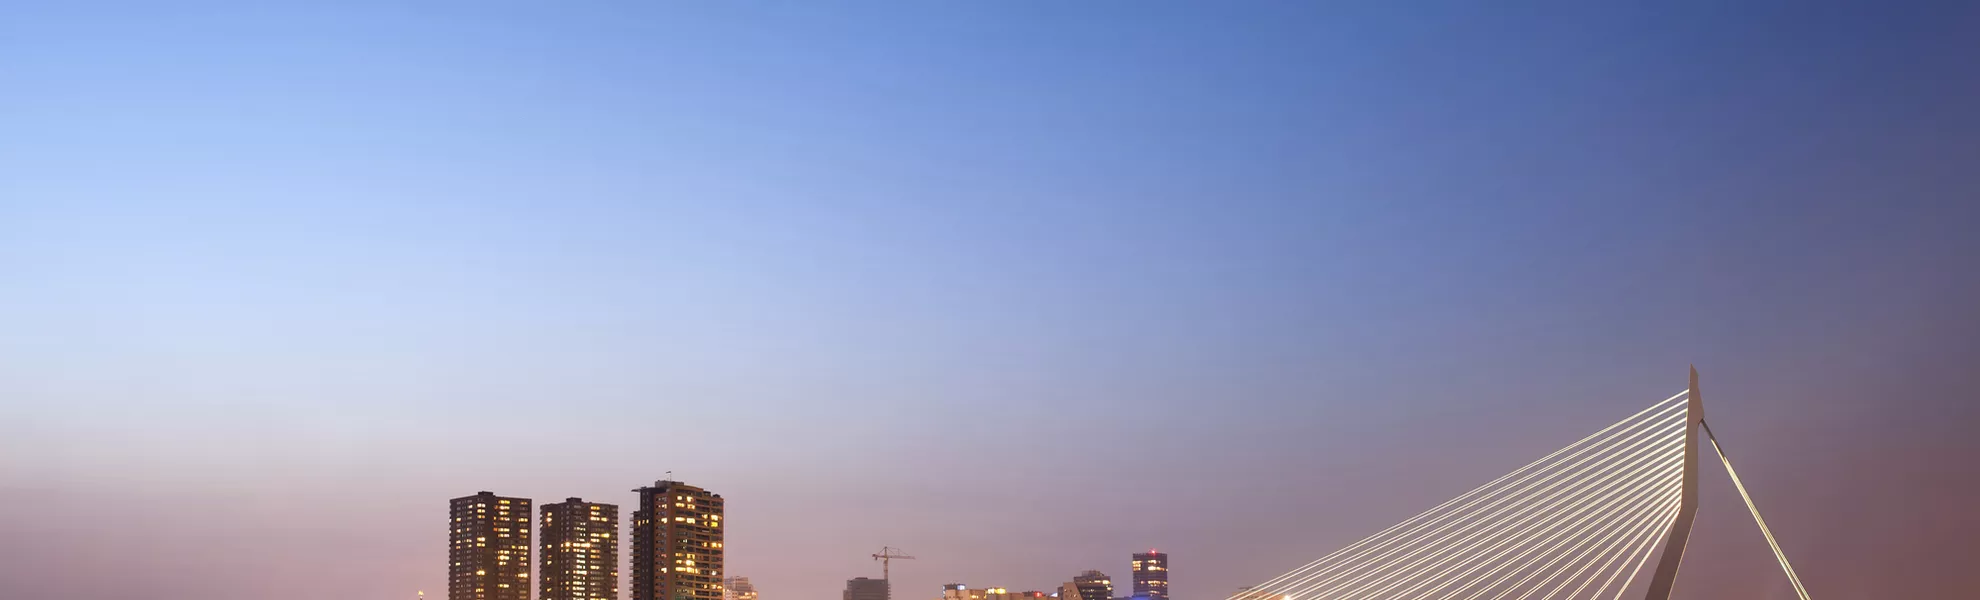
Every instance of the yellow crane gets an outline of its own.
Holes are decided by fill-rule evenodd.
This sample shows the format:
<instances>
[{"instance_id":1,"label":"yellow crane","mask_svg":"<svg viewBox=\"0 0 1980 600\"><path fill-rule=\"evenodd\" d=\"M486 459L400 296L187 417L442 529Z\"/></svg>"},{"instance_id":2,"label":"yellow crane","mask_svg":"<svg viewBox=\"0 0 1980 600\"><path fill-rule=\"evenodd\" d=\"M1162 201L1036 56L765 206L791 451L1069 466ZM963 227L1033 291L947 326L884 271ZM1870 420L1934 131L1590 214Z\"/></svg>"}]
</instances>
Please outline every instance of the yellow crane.
<instances>
[{"instance_id":1,"label":"yellow crane","mask_svg":"<svg viewBox=\"0 0 1980 600\"><path fill-rule=\"evenodd\" d=\"M915 559L916 557L904 554L900 549L883 546L883 552L871 555L872 558L883 563L883 581L888 581L890 578L890 561L894 559Z\"/></svg>"}]
</instances>

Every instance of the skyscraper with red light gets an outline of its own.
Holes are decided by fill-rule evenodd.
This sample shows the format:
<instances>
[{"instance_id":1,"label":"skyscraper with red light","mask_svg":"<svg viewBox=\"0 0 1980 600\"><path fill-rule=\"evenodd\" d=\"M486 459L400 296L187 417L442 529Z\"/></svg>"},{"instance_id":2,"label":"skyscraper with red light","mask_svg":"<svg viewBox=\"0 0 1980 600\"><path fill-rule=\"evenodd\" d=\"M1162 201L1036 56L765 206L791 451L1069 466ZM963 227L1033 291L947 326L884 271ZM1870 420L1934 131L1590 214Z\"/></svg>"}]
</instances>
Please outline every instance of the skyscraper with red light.
<instances>
[{"instance_id":1,"label":"skyscraper with red light","mask_svg":"<svg viewBox=\"0 0 1980 600\"><path fill-rule=\"evenodd\" d=\"M1151 600L1168 600L1168 562L1167 555L1152 549L1145 553L1136 553L1132 555L1132 563L1133 595L1137 597L1145 597Z\"/></svg>"}]
</instances>

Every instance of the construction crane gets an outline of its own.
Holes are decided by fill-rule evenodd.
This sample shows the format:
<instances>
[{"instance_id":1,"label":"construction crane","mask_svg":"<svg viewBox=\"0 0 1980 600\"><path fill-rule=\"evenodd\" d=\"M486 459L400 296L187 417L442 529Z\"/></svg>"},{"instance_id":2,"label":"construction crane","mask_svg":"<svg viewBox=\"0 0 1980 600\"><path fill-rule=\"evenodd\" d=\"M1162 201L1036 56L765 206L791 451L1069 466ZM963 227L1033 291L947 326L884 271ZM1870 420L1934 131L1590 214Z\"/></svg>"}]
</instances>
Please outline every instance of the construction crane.
<instances>
[{"instance_id":1,"label":"construction crane","mask_svg":"<svg viewBox=\"0 0 1980 600\"><path fill-rule=\"evenodd\" d=\"M890 577L890 561L894 559L915 559L916 557L904 554L898 549L883 546L883 552L871 555L873 559L883 563L883 581L889 581Z\"/></svg>"}]
</instances>

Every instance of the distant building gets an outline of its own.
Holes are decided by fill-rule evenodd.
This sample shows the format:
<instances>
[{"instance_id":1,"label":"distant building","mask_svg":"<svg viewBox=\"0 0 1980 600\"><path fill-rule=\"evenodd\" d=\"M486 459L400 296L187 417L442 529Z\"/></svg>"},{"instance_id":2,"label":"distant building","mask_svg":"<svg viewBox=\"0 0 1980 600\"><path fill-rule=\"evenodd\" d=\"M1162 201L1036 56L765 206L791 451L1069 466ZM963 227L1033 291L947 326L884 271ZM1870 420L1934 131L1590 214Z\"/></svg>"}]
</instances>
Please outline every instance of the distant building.
<instances>
[{"instance_id":1,"label":"distant building","mask_svg":"<svg viewBox=\"0 0 1980 600\"><path fill-rule=\"evenodd\" d=\"M1232 595L1228 600L1292 600L1290 595L1273 594L1263 590L1254 590L1250 585L1239 589L1237 593Z\"/></svg>"},{"instance_id":2,"label":"distant building","mask_svg":"<svg viewBox=\"0 0 1980 600\"><path fill-rule=\"evenodd\" d=\"M631 600L719 600L723 598L724 525L723 521L724 505L722 497L698 487L671 480L665 480L634 490L641 497L633 519Z\"/></svg>"},{"instance_id":3,"label":"distant building","mask_svg":"<svg viewBox=\"0 0 1980 600\"><path fill-rule=\"evenodd\" d=\"M1097 570L1088 570L1063 585L1060 596L1061 600L1114 600L1113 593L1113 588L1110 578Z\"/></svg>"},{"instance_id":4,"label":"distant building","mask_svg":"<svg viewBox=\"0 0 1980 600\"><path fill-rule=\"evenodd\" d=\"M475 495L452 499L450 503L449 600L530 600L530 561L531 499L499 496L485 490Z\"/></svg>"},{"instance_id":5,"label":"distant building","mask_svg":"<svg viewBox=\"0 0 1980 600\"><path fill-rule=\"evenodd\" d=\"M842 600L890 600L890 589L889 582L885 580L876 580L864 577L857 577L846 582Z\"/></svg>"},{"instance_id":6,"label":"distant building","mask_svg":"<svg viewBox=\"0 0 1980 600\"><path fill-rule=\"evenodd\" d=\"M723 580L723 600L757 600L758 596L756 589L747 577L729 577Z\"/></svg>"},{"instance_id":7,"label":"distant building","mask_svg":"<svg viewBox=\"0 0 1980 600\"><path fill-rule=\"evenodd\" d=\"M946 584L944 588L942 600L1040 600L1047 597L1046 593L1038 591L1012 592L1005 588L997 587L989 587L977 588L965 586L961 584Z\"/></svg>"},{"instance_id":8,"label":"distant building","mask_svg":"<svg viewBox=\"0 0 1980 600\"><path fill-rule=\"evenodd\" d=\"M1168 569L1169 565L1167 555L1152 549L1145 553L1133 553L1131 562L1133 582L1133 592L1136 597L1145 597L1149 600L1168 600L1169 592Z\"/></svg>"},{"instance_id":9,"label":"distant building","mask_svg":"<svg viewBox=\"0 0 1980 600\"><path fill-rule=\"evenodd\" d=\"M585 502L579 498L568 498L565 502L542 505L540 511L539 595L539 600L617 600L619 595L618 544L619 519L617 505Z\"/></svg>"}]
</instances>

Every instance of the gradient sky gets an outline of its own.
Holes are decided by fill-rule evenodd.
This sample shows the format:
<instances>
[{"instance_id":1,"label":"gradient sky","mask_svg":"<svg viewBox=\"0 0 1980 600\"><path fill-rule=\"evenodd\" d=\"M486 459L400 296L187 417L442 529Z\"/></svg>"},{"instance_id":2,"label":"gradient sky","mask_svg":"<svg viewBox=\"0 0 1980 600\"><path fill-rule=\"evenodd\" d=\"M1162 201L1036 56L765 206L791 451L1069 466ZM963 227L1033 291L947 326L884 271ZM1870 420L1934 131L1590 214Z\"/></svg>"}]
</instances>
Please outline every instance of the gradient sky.
<instances>
[{"instance_id":1,"label":"gradient sky","mask_svg":"<svg viewBox=\"0 0 1980 600\"><path fill-rule=\"evenodd\" d=\"M1125 578L1129 552L1156 546L1172 554L1177 600L1212 600L1323 555L1679 391L1697 363L1711 420L1814 594L1833 600L1980 597L1980 435L1980 7L1972 3L1682 2L1663 3L917 2L4 3L0 14L0 598L394 600L444 592L445 501L477 491L624 503L668 470L729 498L730 574L753 577L768 600L831 600L883 544L921 557L896 564L901 600L927 600L946 582L1048 590L1085 568ZM1770 600L1792 595L1724 476L1711 471L1680 598Z\"/></svg>"}]
</instances>

